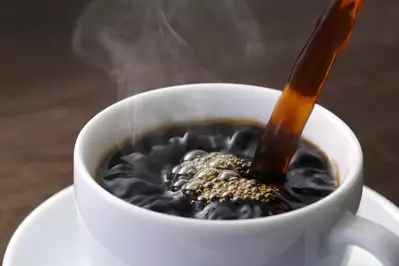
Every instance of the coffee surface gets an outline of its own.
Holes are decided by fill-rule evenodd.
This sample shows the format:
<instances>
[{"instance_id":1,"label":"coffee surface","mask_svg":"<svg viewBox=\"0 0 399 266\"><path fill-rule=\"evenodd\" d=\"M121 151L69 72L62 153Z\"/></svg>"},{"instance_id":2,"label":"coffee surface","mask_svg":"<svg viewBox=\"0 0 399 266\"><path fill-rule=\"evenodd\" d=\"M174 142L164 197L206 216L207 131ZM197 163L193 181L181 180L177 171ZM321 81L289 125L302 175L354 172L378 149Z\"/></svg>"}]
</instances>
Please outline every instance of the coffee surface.
<instances>
[{"instance_id":1,"label":"coffee surface","mask_svg":"<svg viewBox=\"0 0 399 266\"><path fill-rule=\"evenodd\" d=\"M270 178L270 180L279 180L278 184L261 184L248 174L251 162L264 130L264 126L246 121L221 121L210 123L187 126L183 125L172 125L157 129L135 139L127 141L105 159L99 168L98 181L102 187L115 196L132 204L158 212L185 217L219 220L224 219L244 219L270 216L294 210L316 202L334 191L337 184L328 159L317 147L305 140L301 140L298 149L290 163L284 178Z\"/></svg>"}]
</instances>

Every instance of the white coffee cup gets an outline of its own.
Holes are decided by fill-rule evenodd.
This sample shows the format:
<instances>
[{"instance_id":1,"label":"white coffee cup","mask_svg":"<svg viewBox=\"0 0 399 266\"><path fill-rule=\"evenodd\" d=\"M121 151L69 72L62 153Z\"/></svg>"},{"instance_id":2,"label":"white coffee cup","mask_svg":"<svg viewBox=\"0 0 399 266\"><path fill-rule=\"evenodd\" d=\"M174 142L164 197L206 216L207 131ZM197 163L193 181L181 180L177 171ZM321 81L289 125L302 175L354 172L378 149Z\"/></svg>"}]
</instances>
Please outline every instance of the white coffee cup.
<instances>
[{"instance_id":1,"label":"white coffee cup","mask_svg":"<svg viewBox=\"0 0 399 266\"><path fill-rule=\"evenodd\" d=\"M189 122L220 118L237 118L266 123L280 94L280 91L259 87L234 84L195 84L165 88L136 95L119 102L102 111L86 124L77 139L74 155L74 179L77 209L79 213L80 244L89 266L277 266L336 266L345 263L348 245L355 245L363 248L374 254L385 266L399 266L399 237L381 226L355 215L361 198L362 188L362 153L360 145L356 137L347 125L332 113L320 106L316 106L302 134L327 153L335 164L339 172L341 185L335 192L318 202L298 210L270 217L244 220L223 221L200 220L173 216L155 212L132 205L108 193L94 180L97 168L103 159L116 145L134 134L142 134L161 125L166 125L173 122Z\"/></svg>"}]
</instances>

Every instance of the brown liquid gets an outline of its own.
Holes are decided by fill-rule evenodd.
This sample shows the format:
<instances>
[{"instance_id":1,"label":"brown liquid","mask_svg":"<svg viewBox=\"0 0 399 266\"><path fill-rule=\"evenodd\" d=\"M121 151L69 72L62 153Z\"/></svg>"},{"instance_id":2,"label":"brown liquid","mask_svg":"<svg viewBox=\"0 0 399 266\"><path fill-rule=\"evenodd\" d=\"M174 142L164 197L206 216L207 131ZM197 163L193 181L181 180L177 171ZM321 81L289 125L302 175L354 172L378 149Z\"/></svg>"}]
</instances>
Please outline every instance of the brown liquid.
<instances>
[{"instance_id":1,"label":"brown liquid","mask_svg":"<svg viewBox=\"0 0 399 266\"><path fill-rule=\"evenodd\" d=\"M247 175L248 167L264 130L264 125L253 121L229 119L230 120L211 120L178 124L171 124L155 128L138 137L134 141L130 139L108 154L99 167L98 182L106 190L117 197L130 203L153 211L192 218L218 220L246 219L270 216L302 208L326 197L336 189L339 178L334 172L331 162L324 152L314 145L303 139L300 140L299 146L286 174L285 182L278 187L257 182Z\"/></svg>"},{"instance_id":2,"label":"brown liquid","mask_svg":"<svg viewBox=\"0 0 399 266\"><path fill-rule=\"evenodd\" d=\"M285 172L289 163L297 148L299 139L307 121L312 111L328 75L335 60L348 44L356 18L364 0L337 0L333 4L319 20L312 34L304 48L300 54L295 64L290 77L275 108L258 148L251 167L251 173L263 182L268 183L277 181L270 179L273 177L279 179Z\"/></svg>"}]
</instances>

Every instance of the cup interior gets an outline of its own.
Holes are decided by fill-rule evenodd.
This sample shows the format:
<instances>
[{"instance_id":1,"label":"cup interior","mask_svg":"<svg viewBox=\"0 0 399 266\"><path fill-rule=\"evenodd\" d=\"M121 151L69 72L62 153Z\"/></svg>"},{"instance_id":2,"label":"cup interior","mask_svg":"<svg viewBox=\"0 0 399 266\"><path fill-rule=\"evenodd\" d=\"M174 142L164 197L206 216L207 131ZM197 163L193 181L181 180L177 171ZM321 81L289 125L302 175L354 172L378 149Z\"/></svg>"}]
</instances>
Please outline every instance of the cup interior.
<instances>
[{"instance_id":1,"label":"cup interior","mask_svg":"<svg viewBox=\"0 0 399 266\"><path fill-rule=\"evenodd\" d=\"M280 91L261 87L236 84L194 84L192 85L183 85L160 89L136 95L121 101L105 109L88 122L78 137L75 148L75 163L79 163L87 174L82 176L94 179L98 168L105 156L128 138L134 139L136 137L160 126L176 123L197 122L218 119L245 119L266 124L280 95ZM321 106L317 105L309 119L303 133L304 137L316 145L327 154L338 170L341 187L347 186L361 172L362 164L362 152L357 138L348 126L336 116Z\"/></svg>"}]
</instances>

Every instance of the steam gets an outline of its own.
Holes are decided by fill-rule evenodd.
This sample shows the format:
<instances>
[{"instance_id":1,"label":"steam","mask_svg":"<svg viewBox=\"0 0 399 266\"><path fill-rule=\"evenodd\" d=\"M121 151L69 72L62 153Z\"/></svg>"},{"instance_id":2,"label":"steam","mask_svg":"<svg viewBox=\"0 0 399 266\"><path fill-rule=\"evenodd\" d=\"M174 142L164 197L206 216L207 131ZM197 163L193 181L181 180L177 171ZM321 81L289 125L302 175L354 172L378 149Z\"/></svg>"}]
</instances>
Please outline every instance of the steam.
<instances>
[{"instance_id":1,"label":"steam","mask_svg":"<svg viewBox=\"0 0 399 266\"><path fill-rule=\"evenodd\" d=\"M235 70L249 66L261 57L265 49L260 37L260 29L246 0L96 0L89 4L78 20L73 37L73 45L75 53L86 62L104 70L113 79L117 82L119 99L145 91L171 85L188 83L225 81L228 74Z\"/></svg>"}]
</instances>

